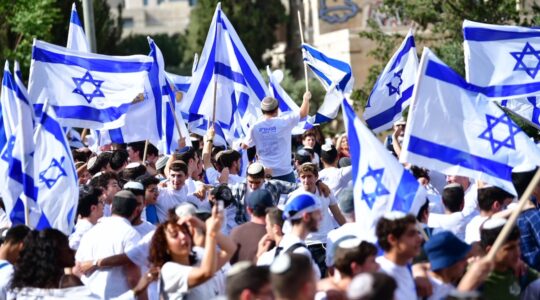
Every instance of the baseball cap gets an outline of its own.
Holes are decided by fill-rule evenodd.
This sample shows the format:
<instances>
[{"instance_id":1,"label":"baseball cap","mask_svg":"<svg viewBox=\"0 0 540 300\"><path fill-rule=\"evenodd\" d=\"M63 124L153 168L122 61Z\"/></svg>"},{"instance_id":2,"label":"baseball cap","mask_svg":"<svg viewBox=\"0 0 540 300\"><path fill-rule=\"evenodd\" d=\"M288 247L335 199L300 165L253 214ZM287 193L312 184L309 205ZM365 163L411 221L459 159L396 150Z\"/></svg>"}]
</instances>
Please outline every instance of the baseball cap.
<instances>
[{"instance_id":1,"label":"baseball cap","mask_svg":"<svg viewBox=\"0 0 540 300\"><path fill-rule=\"evenodd\" d=\"M449 231L444 231L434 235L425 243L424 248L430 262L432 271L436 271L442 269L447 268L464 259L471 249L471 246L459 239L459 238Z\"/></svg>"},{"instance_id":2,"label":"baseball cap","mask_svg":"<svg viewBox=\"0 0 540 300\"><path fill-rule=\"evenodd\" d=\"M273 207L273 198L271 194L268 190L262 188L252 192L247 195L246 199L246 203L249 208L253 210L255 215L260 215L258 216L264 215L267 208Z\"/></svg>"}]
</instances>

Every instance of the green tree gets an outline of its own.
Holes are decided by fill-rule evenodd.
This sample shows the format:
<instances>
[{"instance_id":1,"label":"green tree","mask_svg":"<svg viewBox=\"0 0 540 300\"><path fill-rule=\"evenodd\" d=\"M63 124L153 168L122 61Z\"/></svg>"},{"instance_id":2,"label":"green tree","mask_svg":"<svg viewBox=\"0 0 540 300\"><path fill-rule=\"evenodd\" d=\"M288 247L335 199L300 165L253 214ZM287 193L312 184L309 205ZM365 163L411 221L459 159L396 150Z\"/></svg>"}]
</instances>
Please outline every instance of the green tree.
<instances>
[{"instance_id":1,"label":"green tree","mask_svg":"<svg viewBox=\"0 0 540 300\"><path fill-rule=\"evenodd\" d=\"M265 51L272 48L276 41L275 32L278 25L284 23L286 19L285 9L280 0L254 0L250 1L225 1L221 3L222 10L233 25L256 66L261 67L265 65L262 56ZM187 48L184 54L184 64L191 65L194 53L201 53L216 6L219 1L215 0L198 0L191 12L189 25L186 32L187 44Z\"/></svg>"}]
</instances>

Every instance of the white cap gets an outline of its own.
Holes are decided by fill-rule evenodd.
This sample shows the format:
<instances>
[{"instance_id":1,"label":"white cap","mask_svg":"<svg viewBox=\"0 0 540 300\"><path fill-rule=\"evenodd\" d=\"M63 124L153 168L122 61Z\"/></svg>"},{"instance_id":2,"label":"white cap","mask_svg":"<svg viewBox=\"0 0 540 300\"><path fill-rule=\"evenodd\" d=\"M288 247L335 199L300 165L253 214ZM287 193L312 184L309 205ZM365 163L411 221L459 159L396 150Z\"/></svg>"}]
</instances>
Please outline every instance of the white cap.
<instances>
[{"instance_id":1,"label":"white cap","mask_svg":"<svg viewBox=\"0 0 540 300\"><path fill-rule=\"evenodd\" d=\"M125 183L123 187L123 189L134 189L144 191L144 187L140 182L130 181L126 183Z\"/></svg>"},{"instance_id":2,"label":"white cap","mask_svg":"<svg viewBox=\"0 0 540 300\"><path fill-rule=\"evenodd\" d=\"M404 213L400 211L389 211L391 212L386 212L382 217L385 219L392 221L405 218L407 215Z\"/></svg>"},{"instance_id":3,"label":"white cap","mask_svg":"<svg viewBox=\"0 0 540 300\"><path fill-rule=\"evenodd\" d=\"M506 224L507 220L503 218L490 218L483 223L482 228L488 230L498 228L503 226Z\"/></svg>"}]
</instances>

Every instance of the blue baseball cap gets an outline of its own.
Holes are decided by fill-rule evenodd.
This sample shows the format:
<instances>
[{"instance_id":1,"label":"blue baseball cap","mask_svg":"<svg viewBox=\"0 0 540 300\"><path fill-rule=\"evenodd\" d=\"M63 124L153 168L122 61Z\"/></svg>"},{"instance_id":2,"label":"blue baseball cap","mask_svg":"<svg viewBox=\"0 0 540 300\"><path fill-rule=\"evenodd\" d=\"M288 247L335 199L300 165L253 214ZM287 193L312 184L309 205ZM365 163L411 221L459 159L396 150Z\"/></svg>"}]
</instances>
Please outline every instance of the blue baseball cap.
<instances>
[{"instance_id":1,"label":"blue baseball cap","mask_svg":"<svg viewBox=\"0 0 540 300\"><path fill-rule=\"evenodd\" d=\"M449 231L443 231L432 236L424 245L424 249L427 255L431 265L431 270L436 271L442 269L447 268L464 259L471 249L471 246L461 240L455 235Z\"/></svg>"},{"instance_id":2,"label":"blue baseball cap","mask_svg":"<svg viewBox=\"0 0 540 300\"><path fill-rule=\"evenodd\" d=\"M314 212L321 209L320 201L316 197L315 195L305 192L307 193L300 193L292 196L285 206L283 212L283 218L286 220L300 219L304 213Z\"/></svg>"}]
</instances>

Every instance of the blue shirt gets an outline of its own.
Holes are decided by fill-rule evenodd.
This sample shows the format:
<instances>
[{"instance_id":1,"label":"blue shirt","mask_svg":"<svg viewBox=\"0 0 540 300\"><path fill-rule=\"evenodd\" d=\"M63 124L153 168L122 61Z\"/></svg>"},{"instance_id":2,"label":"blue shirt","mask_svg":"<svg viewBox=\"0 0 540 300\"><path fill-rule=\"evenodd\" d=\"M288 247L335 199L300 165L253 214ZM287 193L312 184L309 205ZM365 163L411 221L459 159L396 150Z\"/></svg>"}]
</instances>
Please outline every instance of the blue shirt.
<instances>
[{"instance_id":1,"label":"blue shirt","mask_svg":"<svg viewBox=\"0 0 540 300\"><path fill-rule=\"evenodd\" d=\"M517 225L520 231L520 246L523 260L532 268L540 271L540 212L538 209L534 208L523 211L519 216L517 220Z\"/></svg>"},{"instance_id":2,"label":"blue shirt","mask_svg":"<svg viewBox=\"0 0 540 300\"><path fill-rule=\"evenodd\" d=\"M157 217L157 212L156 208L154 204L148 204L146 207L146 220L151 223L155 225L159 224L158 215Z\"/></svg>"}]
</instances>

